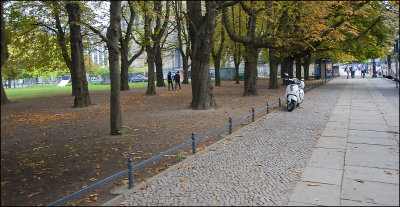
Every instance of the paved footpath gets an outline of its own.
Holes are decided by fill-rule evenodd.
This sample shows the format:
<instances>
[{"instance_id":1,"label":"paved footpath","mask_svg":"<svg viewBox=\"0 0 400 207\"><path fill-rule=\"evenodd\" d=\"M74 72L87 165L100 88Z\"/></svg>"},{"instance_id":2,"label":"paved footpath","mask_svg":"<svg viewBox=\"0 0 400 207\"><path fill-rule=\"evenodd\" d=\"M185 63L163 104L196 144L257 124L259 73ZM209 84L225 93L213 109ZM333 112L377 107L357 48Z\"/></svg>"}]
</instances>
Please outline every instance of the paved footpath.
<instances>
[{"instance_id":1,"label":"paved footpath","mask_svg":"<svg viewBox=\"0 0 400 207\"><path fill-rule=\"evenodd\" d=\"M399 109L398 104L399 94L393 82L384 78L346 79L342 76L331 81L307 93L303 104L290 113L283 107L236 131L231 135L186 159L131 190L126 190L126 185L114 192L122 195L104 205L163 205L197 205L233 205L237 206L280 205L399 205Z\"/></svg>"},{"instance_id":2,"label":"paved footpath","mask_svg":"<svg viewBox=\"0 0 400 207\"><path fill-rule=\"evenodd\" d=\"M337 80L345 87L330 117L306 167L303 171L301 180L296 186L289 200L288 205L324 205L337 206L342 205L346 206L353 205L359 206L374 205L380 205L399 206L399 97L399 91L394 82L383 78L367 78L365 79L343 79Z\"/></svg>"}]
</instances>

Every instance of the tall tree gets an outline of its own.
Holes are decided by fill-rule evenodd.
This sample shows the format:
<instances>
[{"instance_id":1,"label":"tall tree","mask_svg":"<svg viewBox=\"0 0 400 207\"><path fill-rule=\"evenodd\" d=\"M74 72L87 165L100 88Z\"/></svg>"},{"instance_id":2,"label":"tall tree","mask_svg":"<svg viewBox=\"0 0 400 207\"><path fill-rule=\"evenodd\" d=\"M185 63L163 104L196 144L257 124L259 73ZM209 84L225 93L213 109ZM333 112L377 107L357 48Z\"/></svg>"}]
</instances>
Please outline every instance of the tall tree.
<instances>
[{"instance_id":1,"label":"tall tree","mask_svg":"<svg viewBox=\"0 0 400 207\"><path fill-rule=\"evenodd\" d=\"M70 37L71 51L72 69L75 79L75 85L74 92L75 96L74 103L74 107L82 108L91 105L91 102L88 89L88 83L87 83L85 67L84 63L83 48L81 32L81 28L79 24L80 20L80 7L78 3L67 3L66 7L68 14L69 19L68 20L70 27Z\"/></svg>"},{"instance_id":2,"label":"tall tree","mask_svg":"<svg viewBox=\"0 0 400 207\"><path fill-rule=\"evenodd\" d=\"M211 51L214 63L215 73L215 86L221 86L220 72L221 58L225 45L224 46L225 40L225 32L221 22L219 25L220 27L217 26L217 27L219 31L215 33L218 34L214 39L215 40L213 46L212 44L212 49ZM218 48L216 48L216 43L218 43Z\"/></svg>"},{"instance_id":3,"label":"tall tree","mask_svg":"<svg viewBox=\"0 0 400 207\"><path fill-rule=\"evenodd\" d=\"M191 69L192 87L192 98L191 107L194 109L208 109L212 107L216 107L216 103L213 90L213 86L211 84L211 79L209 71L210 59L210 55L213 43L213 38L216 22L216 13L217 3L214 1L206 1L205 3L206 9L205 16L202 15L201 1L188 1L187 6L189 26L189 35L191 42L192 52L191 57L192 65Z\"/></svg>"},{"instance_id":4,"label":"tall tree","mask_svg":"<svg viewBox=\"0 0 400 207\"><path fill-rule=\"evenodd\" d=\"M107 45L109 52L109 64L111 84L110 107L110 111L111 135L117 135L121 134L122 124L121 108L120 99L120 85L119 62L119 44L121 25L121 1L111 1L110 8L110 24L107 30Z\"/></svg>"},{"instance_id":5,"label":"tall tree","mask_svg":"<svg viewBox=\"0 0 400 207\"><path fill-rule=\"evenodd\" d=\"M128 69L135 59L136 59L141 55L144 50L144 47L142 46L139 51L130 58L129 57L129 45L131 41L135 17L136 12L135 11L134 3L132 0L128 0L127 3L127 7L129 7L129 16L126 27L125 36L123 33L121 27L120 38L120 42L121 48L120 46L121 60L121 81L120 90L122 91L129 90L129 80Z\"/></svg>"},{"instance_id":6,"label":"tall tree","mask_svg":"<svg viewBox=\"0 0 400 207\"><path fill-rule=\"evenodd\" d=\"M231 41L231 44L233 48L232 52L235 69L235 78L236 84L239 84L239 66L241 62L243 54L243 45L239 42ZM231 7L232 19L232 28L235 32L240 34L241 36L242 26L242 13L240 8L234 9L238 7L236 5ZM236 10L238 11L237 14L237 16L235 10L236 12ZM237 17L235 19L235 14L236 16Z\"/></svg>"},{"instance_id":7,"label":"tall tree","mask_svg":"<svg viewBox=\"0 0 400 207\"><path fill-rule=\"evenodd\" d=\"M3 0L0 4L1 8L0 7L1 19L1 61L0 66L1 64L1 70L3 70L3 68L4 62L8 59L9 53L8 55L7 40L5 26L4 16L3 9ZM1 93L1 105L6 104L9 102L9 101L6 95L2 82L2 78L0 75Z\"/></svg>"},{"instance_id":8,"label":"tall tree","mask_svg":"<svg viewBox=\"0 0 400 207\"><path fill-rule=\"evenodd\" d=\"M260 33L260 31L265 32L265 29L257 30L257 21L260 16L264 15L263 11L267 9L268 3L261 2L261 3L253 1L247 2L240 1L240 5L244 12L246 13L247 23L246 29L247 33L246 35L242 35L235 32L229 23L228 19L228 10L225 8L223 8L223 22L227 32L230 38L234 41L239 42L243 44L245 48L244 59L245 59L244 90L243 96L253 96L258 95L256 83L257 69L257 65L259 52L259 48L272 48L274 43L273 38L265 38L268 36L264 33Z\"/></svg>"},{"instance_id":9,"label":"tall tree","mask_svg":"<svg viewBox=\"0 0 400 207\"><path fill-rule=\"evenodd\" d=\"M168 0L166 3L165 16L161 16L163 15L162 10L163 12L161 1L156 1L152 2L140 2L143 10L144 16L144 31L145 49L147 54L148 74L148 84L147 88L146 95L156 95L155 85L154 80L155 82L155 73L154 68L155 60L155 56L160 49L161 39L163 36L168 24L170 6ZM152 31L152 22L154 17L150 8L152 3L153 5L153 10L156 14L155 21L154 31ZM164 78L159 78L157 82L161 81L164 83ZM161 25L161 19L164 18L164 22Z\"/></svg>"},{"instance_id":10,"label":"tall tree","mask_svg":"<svg viewBox=\"0 0 400 207\"><path fill-rule=\"evenodd\" d=\"M182 84L189 84L189 80L188 82L189 77L188 73L189 65L189 59L191 52L191 43L189 40L187 33L187 28L186 24L184 24L185 20L183 17L184 11L183 4L182 6L182 1L174 1L173 7L175 16L176 28L177 34L178 46L177 48L182 58L183 75L183 79Z\"/></svg>"}]
</instances>

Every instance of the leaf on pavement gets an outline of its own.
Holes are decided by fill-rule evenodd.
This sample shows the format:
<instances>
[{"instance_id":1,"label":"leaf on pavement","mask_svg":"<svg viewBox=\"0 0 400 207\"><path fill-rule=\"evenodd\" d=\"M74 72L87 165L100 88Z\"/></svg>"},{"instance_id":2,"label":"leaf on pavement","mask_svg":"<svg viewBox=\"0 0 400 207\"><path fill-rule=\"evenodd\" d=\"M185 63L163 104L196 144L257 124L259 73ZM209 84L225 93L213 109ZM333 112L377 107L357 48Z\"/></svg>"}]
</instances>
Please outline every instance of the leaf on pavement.
<instances>
[{"instance_id":1,"label":"leaf on pavement","mask_svg":"<svg viewBox=\"0 0 400 207\"><path fill-rule=\"evenodd\" d=\"M355 179L355 181L362 183L366 182L365 181L360 179Z\"/></svg>"}]
</instances>

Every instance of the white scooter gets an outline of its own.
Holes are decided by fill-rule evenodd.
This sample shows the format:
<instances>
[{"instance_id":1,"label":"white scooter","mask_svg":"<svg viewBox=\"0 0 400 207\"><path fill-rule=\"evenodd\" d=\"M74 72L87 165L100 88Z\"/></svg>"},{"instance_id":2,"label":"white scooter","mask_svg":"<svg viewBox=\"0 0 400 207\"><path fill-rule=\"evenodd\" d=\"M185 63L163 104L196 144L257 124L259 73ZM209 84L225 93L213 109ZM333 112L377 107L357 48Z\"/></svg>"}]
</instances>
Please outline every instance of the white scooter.
<instances>
[{"instance_id":1,"label":"white scooter","mask_svg":"<svg viewBox=\"0 0 400 207\"><path fill-rule=\"evenodd\" d=\"M304 90L305 84L303 80L304 79L300 80L296 78L288 79L290 78L285 78L285 80L291 81L292 83L287 86L285 95L287 102L287 108L289 112L293 110L295 107L299 107L299 106L302 102L304 99ZM288 74L286 73L284 74L288 77Z\"/></svg>"}]
</instances>

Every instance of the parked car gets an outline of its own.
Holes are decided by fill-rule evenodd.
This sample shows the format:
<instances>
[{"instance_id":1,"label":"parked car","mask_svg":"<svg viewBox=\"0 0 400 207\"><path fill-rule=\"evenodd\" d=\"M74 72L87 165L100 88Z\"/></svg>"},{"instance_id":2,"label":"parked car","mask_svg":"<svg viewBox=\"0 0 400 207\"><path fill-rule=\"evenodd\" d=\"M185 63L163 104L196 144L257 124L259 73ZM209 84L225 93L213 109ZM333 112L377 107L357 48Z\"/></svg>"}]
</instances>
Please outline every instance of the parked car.
<instances>
[{"instance_id":1,"label":"parked car","mask_svg":"<svg viewBox=\"0 0 400 207\"><path fill-rule=\"evenodd\" d=\"M129 81L130 83L143 82L147 82L148 80L148 78L138 75L131 75Z\"/></svg>"}]
</instances>

